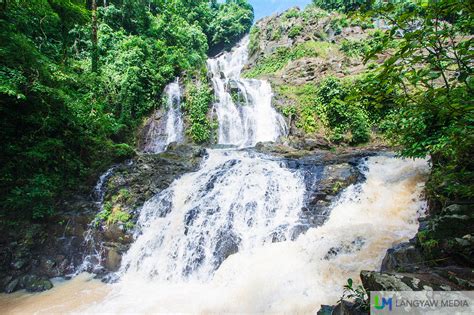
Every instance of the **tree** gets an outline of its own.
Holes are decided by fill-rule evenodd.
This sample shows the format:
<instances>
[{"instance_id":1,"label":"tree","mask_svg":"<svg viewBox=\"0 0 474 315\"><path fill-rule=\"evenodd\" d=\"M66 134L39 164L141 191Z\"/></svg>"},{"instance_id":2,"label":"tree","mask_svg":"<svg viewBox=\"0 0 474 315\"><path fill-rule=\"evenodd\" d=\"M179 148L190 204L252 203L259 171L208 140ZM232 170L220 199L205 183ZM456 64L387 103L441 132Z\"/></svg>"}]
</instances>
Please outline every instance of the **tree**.
<instances>
[{"instance_id":1,"label":"tree","mask_svg":"<svg viewBox=\"0 0 474 315\"><path fill-rule=\"evenodd\" d=\"M362 8L366 9L370 9L371 5L373 1L371 0L313 0L313 4L325 10L331 11L335 11L346 12L355 11Z\"/></svg>"},{"instance_id":2,"label":"tree","mask_svg":"<svg viewBox=\"0 0 474 315\"><path fill-rule=\"evenodd\" d=\"M460 0L440 0L414 2L408 9L402 10L392 3L382 4L370 15L387 20L391 27L382 46L376 46L370 56L382 53L390 55L380 69L377 79L379 85L388 86L401 92L396 100L397 108L386 122L389 138L402 147L402 155L410 157L423 157L430 154L433 164L433 175L429 184L431 192L441 199L472 198L474 194L471 184L474 179L474 165L470 156L474 142L474 102L472 72L472 7L468 2Z\"/></svg>"},{"instance_id":3,"label":"tree","mask_svg":"<svg viewBox=\"0 0 474 315\"><path fill-rule=\"evenodd\" d=\"M92 72L97 72L98 64L98 57L97 36L97 7L96 0L92 0L92 39L91 37L92 43L92 55L91 53L92 59Z\"/></svg>"},{"instance_id":4,"label":"tree","mask_svg":"<svg viewBox=\"0 0 474 315\"><path fill-rule=\"evenodd\" d=\"M210 31L209 44L211 48L211 54L215 53L223 49L227 49L233 46L244 34L249 32L253 22L254 14L252 6L245 0L227 0L225 4L219 6L219 8L215 16L209 26Z\"/></svg>"}]
</instances>

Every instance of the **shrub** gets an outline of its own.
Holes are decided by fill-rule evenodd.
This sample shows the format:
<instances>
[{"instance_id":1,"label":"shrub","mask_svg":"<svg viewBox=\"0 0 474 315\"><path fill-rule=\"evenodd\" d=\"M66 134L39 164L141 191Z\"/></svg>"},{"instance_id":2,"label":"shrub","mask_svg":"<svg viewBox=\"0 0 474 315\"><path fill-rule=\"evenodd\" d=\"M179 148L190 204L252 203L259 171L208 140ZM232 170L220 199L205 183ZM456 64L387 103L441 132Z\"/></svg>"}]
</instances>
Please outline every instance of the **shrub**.
<instances>
[{"instance_id":1,"label":"shrub","mask_svg":"<svg viewBox=\"0 0 474 315\"><path fill-rule=\"evenodd\" d=\"M207 116L210 104L213 97L212 92L208 86L203 84L197 85L189 82L186 87L184 107L190 125L187 131L188 134L195 143L204 143L210 141L213 127Z\"/></svg>"},{"instance_id":2,"label":"shrub","mask_svg":"<svg viewBox=\"0 0 474 315\"><path fill-rule=\"evenodd\" d=\"M299 25L296 25L292 27L288 33L288 37L293 38L294 38L300 35L303 30L303 26Z\"/></svg>"}]
</instances>

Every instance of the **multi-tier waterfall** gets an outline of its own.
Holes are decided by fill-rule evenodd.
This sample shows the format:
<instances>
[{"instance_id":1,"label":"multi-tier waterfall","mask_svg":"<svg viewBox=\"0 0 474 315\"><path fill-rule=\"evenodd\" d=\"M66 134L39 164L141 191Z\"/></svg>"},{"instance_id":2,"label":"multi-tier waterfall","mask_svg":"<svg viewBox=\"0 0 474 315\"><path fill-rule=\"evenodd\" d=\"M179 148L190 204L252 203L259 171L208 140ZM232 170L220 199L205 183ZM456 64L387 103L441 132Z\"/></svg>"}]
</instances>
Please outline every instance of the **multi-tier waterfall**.
<instances>
[{"instance_id":1,"label":"multi-tier waterfall","mask_svg":"<svg viewBox=\"0 0 474 315\"><path fill-rule=\"evenodd\" d=\"M303 207L307 190L302 172L297 168L289 168L284 160L255 152L251 149L228 149L208 150L208 156L197 172L187 174L175 180L170 187L148 200L140 211L134 242L123 258L121 267L117 274L118 282L110 285L108 296L101 292L94 305L81 305L81 300L71 308L75 311L89 313L188 313L207 314L230 313L314 313L322 304L335 303L340 297L347 278L357 278L361 269L378 269L386 250L395 244L406 241L415 235L418 225L416 218L425 205L421 197L424 176L429 168L425 160L403 160L386 156L372 157L361 164L361 171L365 178L364 182L349 186L330 207L329 216L323 226L311 226L301 231ZM274 141L285 132L285 125L281 117L271 106L271 87L266 81L240 79L240 74L246 59L248 39L244 39L236 49L208 62L216 95L214 107L219 123L219 143L246 147L255 145L258 141ZM170 100L168 121L175 126L179 113L170 105L179 104L179 85L174 84L166 90ZM173 138L171 134L164 143Z\"/></svg>"},{"instance_id":2,"label":"multi-tier waterfall","mask_svg":"<svg viewBox=\"0 0 474 315\"><path fill-rule=\"evenodd\" d=\"M349 187L331 208L330 217L322 227L310 227L305 233L299 232L306 189L302 174L296 169L291 169L281 160L248 150L222 149L208 151L208 156L199 171L180 177L167 189L148 200L141 210L134 243L124 257L118 275L120 279L104 302L94 307L92 311L107 312L223 313L288 312L314 312L321 303L335 302L339 296L346 279L355 275L363 268L377 268L386 250L394 243L407 240L415 234L417 226L416 216L424 204L420 197L423 173L427 170L426 161L406 161L388 157L377 157L369 159L364 166L365 182ZM272 91L266 81L241 79L240 73L246 61L248 38L235 49L207 62L217 98L214 107L219 123L219 143L247 147L262 141L275 141L286 129L283 119L271 106Z\"/></svg>"}]
</instances>

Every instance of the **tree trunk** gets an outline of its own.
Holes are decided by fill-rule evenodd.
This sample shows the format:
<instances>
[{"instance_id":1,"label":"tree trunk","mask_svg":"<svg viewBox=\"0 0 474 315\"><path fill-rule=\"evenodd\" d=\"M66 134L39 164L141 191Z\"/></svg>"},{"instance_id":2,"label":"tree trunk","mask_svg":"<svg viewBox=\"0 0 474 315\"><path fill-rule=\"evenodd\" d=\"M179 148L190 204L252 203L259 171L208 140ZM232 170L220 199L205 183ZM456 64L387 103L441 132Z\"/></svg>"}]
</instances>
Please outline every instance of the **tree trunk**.
<instances>
[{"instance_id":1,"label":"tree trunk","mask_svg":"<svg viewBox=\"0 0 474 315\"><path fill-rule=\"evenodd\" d=\"M97 37L97 5L96 0L92 0L92 72L97 72L98 68L98 56Z\"/></svg>"}]
</instances>

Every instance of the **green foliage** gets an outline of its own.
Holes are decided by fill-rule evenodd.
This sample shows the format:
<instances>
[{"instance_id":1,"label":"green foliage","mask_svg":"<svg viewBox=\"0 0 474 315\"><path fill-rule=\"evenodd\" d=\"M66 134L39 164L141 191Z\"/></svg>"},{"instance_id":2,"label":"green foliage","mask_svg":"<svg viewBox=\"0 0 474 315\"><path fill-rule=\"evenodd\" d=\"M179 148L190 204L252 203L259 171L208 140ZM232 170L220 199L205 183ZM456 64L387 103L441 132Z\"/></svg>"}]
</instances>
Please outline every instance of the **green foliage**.
<instances>
[{"instance_id":1,"label":"green foliage","mask_svg":"<svg viewBox=\"0 0 474 315\"><path fill-rule=\"evenodd\" d=\"M394 98L395 106L383 124L388 138L395 144L401 147L401 155L409 157L420 157L431 156L433 165L433 174L427 185L429 194L441 202L473 197L474 168L471 156L472 148L474 143L473 126L474 109L473 105L472 60L472 17L472 7L463 1L420 1L404 6L389 4L383 4L371 14L381 16L393 23L393 28L387 32L383 44L372 51L369 57L389 51L392 55L382 65L377 78L379 85L367 90L367 94L380 89L380 85L390 86L399 91Z\"/></svg>"},{"instance_id":2,"label":"green foliage","mask_svg":"<svg viewBox=\"0 0 474 315\"><path fill-rule=\"evenodd\" d=\"M353 300L355 304L357 309L361 310L363 312L368 312L370 308L369 296L367 292L363 286L359 285L355 286L352 279L349 278L346 285L344 285L344 291L343 295L340 300L341 301L347 298Z\"/></svg>"},{"instance_id":3,"label":"green foliage","mask_svg":"<svg viewBox=\"0 0 474 315\"><path fill-rule=\"evenodd\" d=\"M290 29L288 33L288 37L293 38L294 38L300 35L303 30L303 26L299 25L295 25Z\"/></svg>"},{"instance_id":4,"label":"green foliage","mask_svg":"<svg viewBox=\"0 0 474 315\"><path fill-rule=\"evenodd\" d=\"M134 130L151 111L158 106L164 86L182 72L192 72L204 66L210 44L232 43L250 28L253 17L252 8L243 0L233 0L223 4L210 4L208 0L186 1L110 0L105 8L102 1L98 1L98 71L91 73L92 41L91 13L85 1L37 0L10 1L0 12L0 135L2 151L0 158L0 215L9 218L43 219L54 213L60 199L77 190L88 190L98 173L114 162L133 156ZM199 105L192 105L193 139L200 142L208 138L209 123L203 119Z\"/></svg>"},{"instance_id":5,"label":"green foliage","mask_svg":"<svg viewBox=\"0 0 474 315\"><path fill-rule=\"evenodd\" d=\"M256 52L258 48L258 43L260 34L260 30L258 26L253 26L250 31L249 40L249 54L252 54Z\"/></svg>"},{"instance_id":6,"label":"green foliage","mask_svg":"<svg viewBox=\"0 0 474 315\"><path fill-rule=\"evenodd\" d=\"M364 108L362 100L354 100L352 94L357 93L354 82L342 82L338 79L333 77L329 77L320 82L319 87L312 84L308 84L301 86L281 86L277 88L277 93L283 96L295 105L286 106L280 109L284 115L294 117L296 126L307 134L318 132L322 132L327 136L335 143L339 143L344 142L354 144L364 143L370 140L370 133L371 123L369 118L368 109Z\"/></svg>"},{"instance_id":7,"label":"green foliage","mask_svg":"<svg viewBox=\"0 0 474 315\"><path fill-rule=\"evenodd\" d=\"M289 19L296 18L300 16L300 11L296 8L291 8L284 13L283 18L285 19Z\"/></svg>"},{"instance_id":8,"label":"green foliage","mask_svg":"<svg viewBox=\"0 0 474 315\"><path fill-rule=\"evenodd\" d=\"M198 85L192 82L187 84L185 94L185 102L183 106L190 125L187 131L188 134L195 143L205 143L210 141L212 133L213 125L209 120L207 114L208 114L209 106L213 98L212 92L208 86L201 83Z\"/></svg>"},{"instance_id":9,"label":"green foliage","mask_svg":"<svg viewBox=\"0 0 474 315\"><path fill-rule=\"evenodd\" d=\"M286 106L281 109L282 114L286 117L290 118L290 119L295 117L297 113L297 109L296 106L290 105L291 106Z\"/></svg>"},{"instance_id":10,"label":"green foliage","mask_svg":"<svg viewBox=\"0 0 474 315\"><path fill-rule=\"evenodd\" d=\"M314 5L328 11L334 11L347 12L354 11L360 9L366 9L366 10L370 9L373 1L371 0L313 0Z\"/></svg>"},{"instance_id":11,"label":"green foliage","mask_svg":"<svg viewBox=\"0 0 474 315\"><path fill-rule=\"evenodd\" d=\"M386 35L380 30L370 32L369 38L361 40L356 40L346 39L342 41L340 50L350 57L364 57L371 53L372 51L377 50L383 46L385 39ZM391 47L395 47L392 44Z\"/></svg>"},{"instance_id":12,"label":"green foliage","mask_svg":"<svg viewBox=\"0 0 474 315\"><path fill-rule=\"evenodd\" d=\"M254 18L254 14L252 6L245 0L226 0L225 4L220 5L218 11L210 22L209 27L211 35L212 33L210 44L214 49L231 48L242 36L242 35L250 31Z\"/></svg>"},{"instance_id":13,"label":"green foliage","mask_svg":"<svg viewBox=\"0 0 474 315\"><path fill-rule=\"evenodd\" d=\"M364 108L358 103L354 103L346 100L351 93L351 83L345 85L339 80L333 77L328 77L319 84L316 98L318 103L322 106L322 112L325 121L332 131L331 140L336 143L346 141L355 144L367 142L370 137L370 126L368 116Z\"/></svg>"},{"instance_id":14,"label":"green foliage","mask_svg":"<svg viewBox=\"0 0 474 315\"><path fill-rule=\"evenodd\" d=\"M110 225L117 223L124 223L125 227L129 229L133 227L133 222L130 221L132 217L129 213L122 210L118 205L114 206L111 202L106 202L103 207L102 211L97 214L94 219L94 223L96 227L104 223ZM114 202L121 201L121 199L117 199L117 195Z\"/></svg>"}]
</instances>

